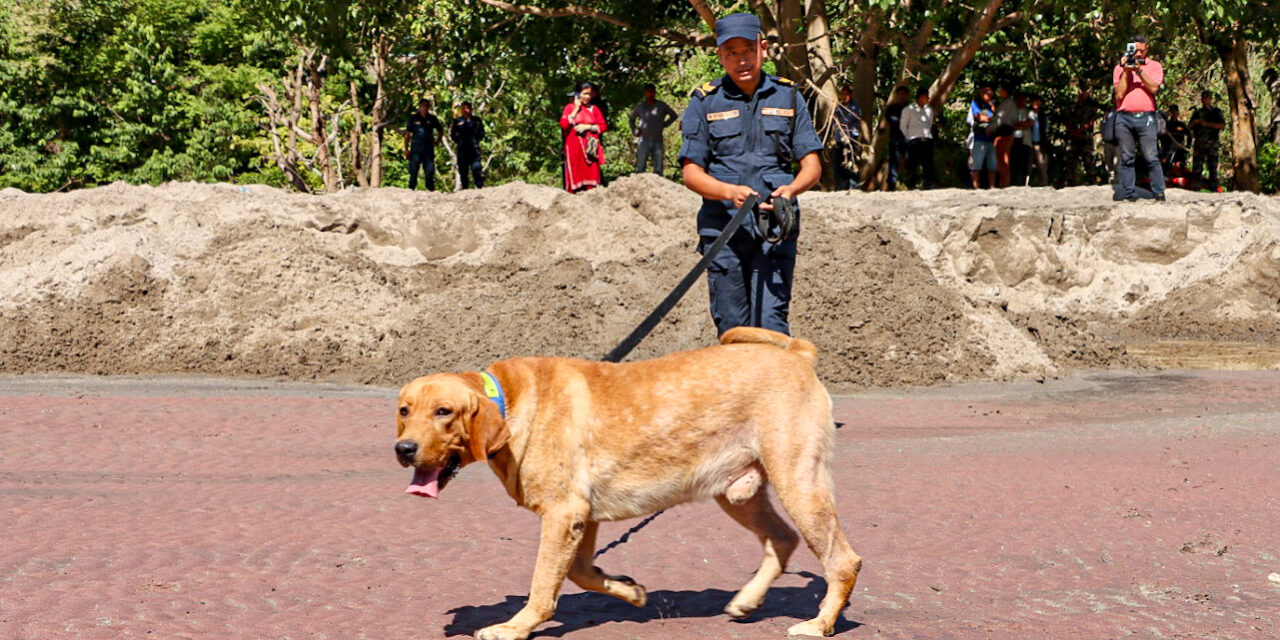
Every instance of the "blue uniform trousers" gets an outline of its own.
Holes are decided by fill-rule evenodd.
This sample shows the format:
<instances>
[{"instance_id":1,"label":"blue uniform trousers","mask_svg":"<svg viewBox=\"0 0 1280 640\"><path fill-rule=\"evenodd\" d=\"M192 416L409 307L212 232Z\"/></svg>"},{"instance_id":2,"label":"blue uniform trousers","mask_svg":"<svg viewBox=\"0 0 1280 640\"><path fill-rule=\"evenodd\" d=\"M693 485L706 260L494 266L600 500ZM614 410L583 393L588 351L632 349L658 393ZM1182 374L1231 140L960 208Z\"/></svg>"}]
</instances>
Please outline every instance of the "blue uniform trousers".
<instances>
[{"instance_id":1,"label":"blue uniform trousers","mask_svg":"<svg viewBox=\"0 0 1280 640\"><path fill-rule=\"evenodd\" d=\"M483 166L478 152L460 152L458 155L458 169L460 176L462 189L470 188L470 178L474 177L474 181L477 188L485 187L482 173Z\"/></svg>"},{"instance_id":2,"label":"blue uniform trousers","mask_svg":"<svg viewBox=\"0 0 1280 640\"><path fill-rule=\"evenodd\" d=\"M711 312L719 335L737 326L763 327L789 335L788 315L796 258L794 237L766 251L765 242L743 229L739 229L708 265L707 275ZM702 253L715 241L715 237L701 236L698 251Z\"/></svg>"},{"instance_id":3,"label":"blue uniform trousers","mask_svg":"<svg viewBox=\"0 0 1280 640\"><path fill-rule=\"evenodd\" d=\"M408 188L412 190L416 189L419 171L420 167L425 174L425 187L427 191L435 191L435 173L434 150L429 151L423 150L411 150L409 158L409 184Z\"/></svg>"}]
</instances>

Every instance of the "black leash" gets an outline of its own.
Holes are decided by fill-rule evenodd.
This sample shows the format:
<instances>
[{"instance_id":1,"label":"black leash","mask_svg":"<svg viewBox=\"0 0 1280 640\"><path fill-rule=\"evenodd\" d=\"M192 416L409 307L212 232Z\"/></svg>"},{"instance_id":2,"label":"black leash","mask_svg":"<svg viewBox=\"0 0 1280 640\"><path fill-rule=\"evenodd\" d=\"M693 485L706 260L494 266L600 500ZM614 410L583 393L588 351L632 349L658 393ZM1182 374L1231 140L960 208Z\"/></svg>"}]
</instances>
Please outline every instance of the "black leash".
<instances>
[{"instance_id":1,"label":"black leash","mask_svg":"<svg viewBox=\"0 0 1280 640\"><path fill-rule=\"evenodd\" d=\"M646 526L660 515L666 511L664 510L652 514L631 528L616 540L608 545L598 550L593 557L597 558L612 549L628 541L631 535L637 532Z\"/></svg>"},{"instance_id":2,"label":"black leash","mask_svg":"<svg viewBox=\"0 0 1280 640\"><path fill-rule=\"evenodd\" d=\"M706 269L714 258L734 234L760 201L756 194L748 197L714 242L708 247L701 259L677 285L663 301L621 342L602 359L606 362L619 362L633 350L671 310Z\"/></svg>"},{"instance_id":3,"label":"black leash","mask_svg":"<svg viewBox=\"0 0 1280 640\"><path fill-rule=\"evenodd\" d=\"M711 262L756 207L759 200L758 195L751 195L746 200L720 234L707 249L700 260L657 307L623 340L602 359L606 362L619 362L629 354L674 307L693 284L707 268ZM595 552L594 558L598 558L608 551L628 541L631 535L641 530L666 510L662 510L654 513L632 527L616 540Z\"/></svg>"}]
</instances>

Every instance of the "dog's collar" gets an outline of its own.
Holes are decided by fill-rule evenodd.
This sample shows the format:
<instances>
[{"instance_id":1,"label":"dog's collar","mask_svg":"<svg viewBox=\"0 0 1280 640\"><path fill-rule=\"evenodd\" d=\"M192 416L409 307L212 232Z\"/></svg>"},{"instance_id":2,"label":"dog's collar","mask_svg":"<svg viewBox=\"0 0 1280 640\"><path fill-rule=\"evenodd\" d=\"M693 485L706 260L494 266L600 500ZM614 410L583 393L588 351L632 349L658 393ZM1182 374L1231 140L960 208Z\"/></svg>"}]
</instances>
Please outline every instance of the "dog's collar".
<instances>
[{"instance_id":1,"label":"dog's collar","mask_svg":"<svg viewBox=\"0 0 1280 640\"><path fill-rule=\"evenodd\" d=\"M505 395L501 385L498 381L495 376L487 372L479 372L483 380L484 389L486 396L497 404L501 416L505 421L506 413L506 408Z\"/></svg>"}]
</instances>

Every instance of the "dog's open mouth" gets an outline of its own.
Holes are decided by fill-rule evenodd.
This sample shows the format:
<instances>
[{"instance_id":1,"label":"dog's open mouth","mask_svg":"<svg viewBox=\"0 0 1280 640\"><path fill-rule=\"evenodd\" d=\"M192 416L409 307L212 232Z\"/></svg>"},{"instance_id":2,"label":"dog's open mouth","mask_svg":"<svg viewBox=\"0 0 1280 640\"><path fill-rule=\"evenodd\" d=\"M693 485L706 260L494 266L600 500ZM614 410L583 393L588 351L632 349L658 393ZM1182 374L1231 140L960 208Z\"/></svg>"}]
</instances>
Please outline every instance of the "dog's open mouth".
<instances>
[{"instance_id":1,"label":"dog's open mouth","mask_svg":"<svg viewBox=\"0 0 1280 640\"><path fill-rule=\"evenodd\" d=\"M423 468L415 467L413 477L405 493L426 497L437 498L438 494L458 471L461 464L459 454L452 454L443 467L429 468Z\"/></svg>"}]
</instances>

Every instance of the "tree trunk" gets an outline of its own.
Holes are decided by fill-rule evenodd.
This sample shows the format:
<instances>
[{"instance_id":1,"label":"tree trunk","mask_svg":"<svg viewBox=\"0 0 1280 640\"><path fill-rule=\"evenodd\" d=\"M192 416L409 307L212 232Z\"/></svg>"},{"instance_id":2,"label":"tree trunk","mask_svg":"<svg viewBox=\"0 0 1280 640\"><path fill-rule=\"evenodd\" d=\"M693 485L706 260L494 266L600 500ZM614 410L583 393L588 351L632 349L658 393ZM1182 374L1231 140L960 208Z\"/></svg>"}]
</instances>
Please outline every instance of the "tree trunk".
<instances>
[{"instance_id":1,"label":"tree trunk","mask_svg":"<svg viewBox=\"0 0 1280 640\"><path fill-rule=\"evenodd\" d=\"M290 86L291 109L289 123L287 149L293 174L292 181L296 176L295 187L300 183L306 188L298 189L305 193L312 193L310 188L302 177L299 167L302 156L298 149L298 125L302 116L303 86L305 82L306 51L300 51L297 67Z\"/></svg>"},{"instance_id":2,"label":"tree trunk","mask_svg":"<svg viewBox=\"0 0 1280 640\"><path fill-rule=\"evenodd\" d=\"M936 114L940 114L942 105L961 77L964 70L974 57L989 33L1004 0L986 0L979 11L975 12L966 30L966 38L954 52L944 69L932 82L929 89L929 104ZM885 127L877 127L870 146L872 158L864 165L863 176L864 188L872 190L881 188L888 175L886 159L889 133ZM909 45L895 86L903 83L905 79L915 73L927 45L933 34L933 20L926 19Z\"/></svg>"},{"instance_id":3,"label":"tree trunk","mask_svg":"<svg viewBox=\"0 0 1280 640\"><path fill-rule=\"evenodd\" d=\"M852 54L846 62L854 65L852 90L854 98L863 113L862 123L861 140L871 140L871 123L875 121L876 112L875 95L877 72L876 63L879 52L879 40L884 18L884 12L877 8L868 12L866 26Z\"/></svg>"},{"instance_id":4,"label":"tree trunk","mask_svg":"<svg viewBox=\"0 0 1280 640\"><path fill-rule=\"evenodd\" d=\"M290 107L287 113L280 103L279 96L271 85L265 83L257 85L260 92L258 99L267 112L267 125L270 135L276 164L294 189L303 193L310 193L310 188L298 169L300 155L297 146L297 126L301 116L301 87L304 75L304 57L300 54L294 71L282 81L284 96L289 102ZM281 128L287 132L286 142L282 143L280 133Z\"/></svg>"},{"instance_id":5,"label":"tree trunk","mask_svg":"<svg viewBox=\"0 0 1280 640\"><path fill-rule=\"evenodd\" d=\"M357 84L352 79L349 83L349 90L351 103L354 114L353 123L349 130L352 162L352 170L360 187L370 187L367 164L364 160L362 149L363 129L363 123L364 115L361 110L358 100Z\"/></svg>"},{"instance_id":6,"label":"tree trunk","mask_svg":"<svg viewBox=\"0 0 1280 640\"><path fill-rule=\"evenodd\" d=\"M375 100L370 112L373 139L371 145L369 163L369 184L373 187L380 187L383 178L382 161L382 151L386 124L387 106L385 91L385 82L390 45L390 39L384 34L380 34L374 43L372 69L375 82Z\"/></svg>"},{"instance_id":7,"label":"tree trunk","mask_svg":"<svg viewBox=\"0 0 1280 640\"><path fill-rule=\"evenodd\" d=\"M863 167L861 179L866 190L879 190L887 186L889 171L888 161L889 143L892 137L887 120L879 117L869 145L870 157ZM934 25L932 19L926 18L921 24L908 46L903 57L903 61L893 84L889 89L890 93L886 100L887 105L894 89L902 84L907 77L914 72L933 33ZM901 5L900 9L905 11L911 9L909 0ZM898 16L896 12L890 17L891 29Z\"/></svg>"},{"instance_id":8,"label":"tree trunk","mask_svg":"<svg viewBox=\"0 0 1280 640\"><path fill-rule=\"evenodd\" d=\"M317 149L316 160L323 181L325 192L330 193L337 191L338 182L328 144L325 119L322 112L323 84L323 74L328 58L327 54L322 56L318 62L315 59L316 50L306 50L306 64L308 80L307 89L312 130L311 134L313 143Z\"/></svg>"},{"instance_id":9,"label":"tree trunk","mask_svg":"<svg viewBox=\"0 0 1280 640\"><path fill-rule=\"evenodd\" d=\"M814 76L810 67L806 40L804 11L799 0L780 0L777 4L777 32L781 47L780 61L785 62L785 69L780 69L783 75L803 86L806 80L811 80Z\"/></svg>"},{"instance_id":10,"label":"tree trunk","mask_svg":"<svg viewBox=\"0 0 1280 640\"><path fill-rule=\"evenodd\" d=\"M1260 176L1257 161L1257 145L1253 104L1248 95L1250 83L1248 68L1249 43L1224 35L1215 48L1222 64L1228 93L1233 135L1233 176L1235 189L1256 192L1260 191Z\"/></svg>"}]
</instances>

